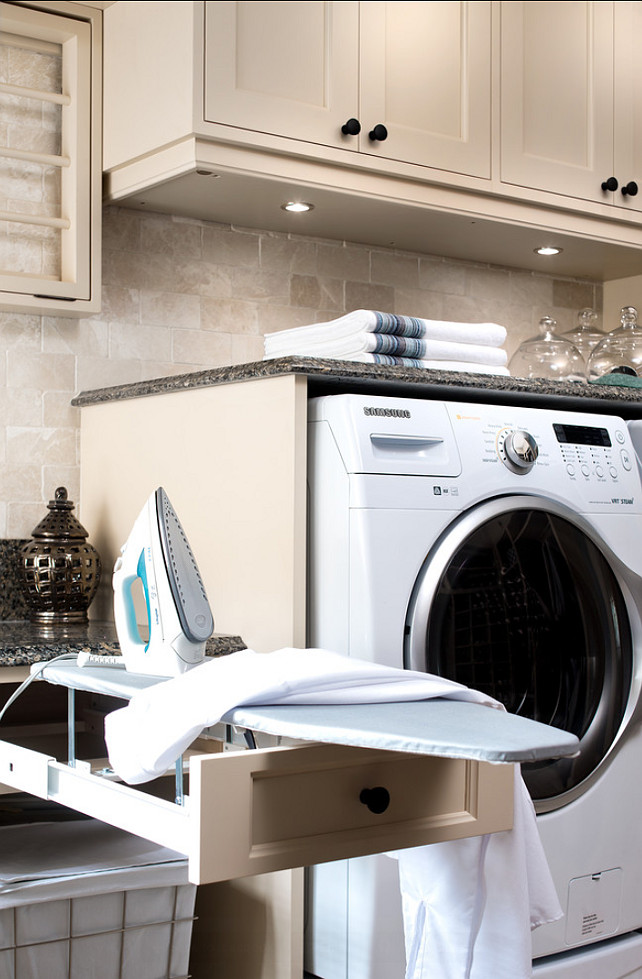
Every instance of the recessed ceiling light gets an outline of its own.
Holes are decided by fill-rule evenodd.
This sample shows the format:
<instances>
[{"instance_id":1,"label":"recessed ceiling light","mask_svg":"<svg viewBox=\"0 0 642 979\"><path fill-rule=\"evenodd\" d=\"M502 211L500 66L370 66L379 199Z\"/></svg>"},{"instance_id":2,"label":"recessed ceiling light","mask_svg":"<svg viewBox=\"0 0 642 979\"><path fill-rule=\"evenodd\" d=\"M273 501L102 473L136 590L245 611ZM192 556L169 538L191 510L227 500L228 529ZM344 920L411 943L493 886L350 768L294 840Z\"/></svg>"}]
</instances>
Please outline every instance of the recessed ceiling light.
<instances>
[{"instance_id":1,"label":"recessed ceiling light","mask_svg":"<svg viewBox=\"0 0 642 979\"><path fill-rule=\"evenodd\" d=\"M291 212L300 213L310 211L315 208L312 204L300 201L291 201L281 205L282 209Z\"/></svg>"},{"instance_id":2,"label":"recessed ceiling light","mask_svg":"<svg viewBox=\"0 0 642 979\"><path fill-rule=\"evenodd\" d=\"M562 252L563 250L562 248L554 246L543 246L535 249L534 250L537 254L547 256L556 255Z\"/></svg>"}]
</instances>

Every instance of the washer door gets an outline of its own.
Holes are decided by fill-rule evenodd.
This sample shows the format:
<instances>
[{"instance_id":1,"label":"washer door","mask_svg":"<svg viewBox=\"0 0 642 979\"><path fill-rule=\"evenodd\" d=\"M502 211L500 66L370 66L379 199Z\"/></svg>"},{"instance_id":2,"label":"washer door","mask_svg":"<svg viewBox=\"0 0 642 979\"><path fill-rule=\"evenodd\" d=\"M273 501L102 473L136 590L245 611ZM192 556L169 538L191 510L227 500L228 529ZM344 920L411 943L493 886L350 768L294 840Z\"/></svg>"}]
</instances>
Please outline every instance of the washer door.
<instances>
[{"instance_id":1,"label":"washer door","mask_svg":"<svg viewBox=\"0 0 642 979\"><path fill-rule=\"evenodd\" d=\"M580 740L580 753L576 758L522 765L523 776L539 812L557 808L581 793L617 739L629 698L632 673L632 639L625 599L615 574L587 524L565 508L533 496L495 499L468 512L452 525L428 555L415 586L406 623L405 667L442 675L493 696L510 711L574 733Z\"/></svg>"}]
</instances>

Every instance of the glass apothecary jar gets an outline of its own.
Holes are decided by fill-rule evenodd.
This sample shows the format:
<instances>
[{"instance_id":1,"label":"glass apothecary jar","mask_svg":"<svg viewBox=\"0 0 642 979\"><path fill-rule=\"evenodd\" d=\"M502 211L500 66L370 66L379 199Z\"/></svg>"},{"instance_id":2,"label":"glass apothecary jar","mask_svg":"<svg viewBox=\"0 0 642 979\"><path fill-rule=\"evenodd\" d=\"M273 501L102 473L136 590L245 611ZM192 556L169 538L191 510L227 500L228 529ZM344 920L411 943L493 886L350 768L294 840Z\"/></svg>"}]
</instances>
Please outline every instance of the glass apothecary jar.
<instances>
[{"instance_id":1,"label":"glass apothecary jar","mask_svg":"<svg viewBox=\"0 0 642 979\"><path fill-rule=\"evenodd\" d=\"M588 366L589 378L596 378L628 367L627 373L633 370L638 376L642 376L642 328L637 321L638 315L635 307L629 306L621 308L621 324L618 328L607 334L596 346L589 357Z\"/></svg>"},{"instance_id":2,"label":"glass apothecary jar","mask_svg":"<svg viewBox=\"0 0 642 979\"><path fill-rule=\"evenodd\" d=\"M537 335L522 342L508 364L510 373L513 377L534 378L543 378L563 380L586 381L586 365L584 359L576 346L556 333L556 321L547 315L539 321L540 330Z\"/></svg>"}]
</instances>

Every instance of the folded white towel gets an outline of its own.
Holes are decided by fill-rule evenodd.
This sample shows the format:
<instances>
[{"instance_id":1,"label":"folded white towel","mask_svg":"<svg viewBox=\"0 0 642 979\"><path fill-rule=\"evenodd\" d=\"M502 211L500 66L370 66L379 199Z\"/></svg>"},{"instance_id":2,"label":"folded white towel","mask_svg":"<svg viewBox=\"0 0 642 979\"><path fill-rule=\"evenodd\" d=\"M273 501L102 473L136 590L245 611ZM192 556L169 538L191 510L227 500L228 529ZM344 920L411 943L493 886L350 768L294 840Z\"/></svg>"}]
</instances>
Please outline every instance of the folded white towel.
<instances>
[{"instance_id":1,"label":"folded white towel","mask_svg":"<svg viewBox=\"0 0 642 979\"><path fill-rule=\"evenodd\" d=\"M385 354L367 353L354 354L350 356L338 356L331 353L324 353L320 359L336 360L359 363L365 363L383 366L396 366L429 370L452 371L502 376L511 376L508 368L504 366L496 366L459 360L427 360L415 358L397 357ZM286 356L282 354L269 355L265 354L264 360L274 359L278 356Z\"/></svg>"},{"instance_id":2,"label":"folded white towel","mask_svg":"<svg viewBox=\"0 0 642 979\"><path fill-rule=\"evenodd\" d=\"M360 332L347 337L312 341L301 338L292 343L266 344L265 359L288 355L345 358L365 353L386 356L408 357L424 360L439 360L462 361L493 366L507 366L507 353L503 348L486 345L445 340L397 337L366 332Z\"/></svg>"},{"instance_id":3,"label":"folded white towel","mask_svg":"<svg viewBox=\"0 0 642 979\"><path fill-rule=\"evenodd\" d=\"M265 334L266 352L284 345L291 346L300 342L325 342L331 339L335 341L358 333L369 332L462 343L479 344L499 347L505 342L507 334L505 327L492 323L465 323L435 320L357 309L334 320Z\"/></svg>"}]
</instances>

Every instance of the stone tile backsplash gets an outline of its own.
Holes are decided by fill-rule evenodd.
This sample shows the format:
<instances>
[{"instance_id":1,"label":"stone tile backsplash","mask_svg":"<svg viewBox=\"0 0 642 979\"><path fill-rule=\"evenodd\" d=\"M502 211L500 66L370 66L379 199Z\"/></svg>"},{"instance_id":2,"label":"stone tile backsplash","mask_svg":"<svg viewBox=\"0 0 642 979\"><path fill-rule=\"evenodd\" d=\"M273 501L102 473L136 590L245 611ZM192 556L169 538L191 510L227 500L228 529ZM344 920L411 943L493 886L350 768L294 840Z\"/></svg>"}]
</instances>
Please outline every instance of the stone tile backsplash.
<instances>
[{"instance_id":1,"label":"stone tile backsplash","mask_svg":"<svg viewBox=\"0 0 642 979\"><path fill-rule=\"evenodd\" d=\"M72 500L79 498L79 411L70 406L71 399L82 390L261 359L265 332L331 319L358 307L462 321L495 321L506 326L509 336L506 346L509 356L524 338L533 334L543 314L557 318L560 331L573 327L578 309L586 305L602 310L602 290L600 284L349 243L284 235L108 206L103 213L103 312L89 319L79 320L0 312L0 538L28 538L57 486L66 485Z\"/></svg>"}]
</instances>

